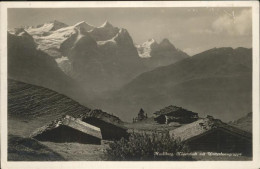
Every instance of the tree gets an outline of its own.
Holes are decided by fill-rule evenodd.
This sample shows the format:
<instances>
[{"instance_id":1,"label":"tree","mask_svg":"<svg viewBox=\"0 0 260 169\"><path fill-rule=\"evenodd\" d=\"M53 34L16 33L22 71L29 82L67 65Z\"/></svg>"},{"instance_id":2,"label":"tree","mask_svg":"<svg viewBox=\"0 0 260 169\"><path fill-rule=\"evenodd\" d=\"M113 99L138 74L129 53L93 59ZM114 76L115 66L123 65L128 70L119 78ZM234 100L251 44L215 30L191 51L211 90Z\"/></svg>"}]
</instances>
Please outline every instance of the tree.
<instances>
[{"instance_id":1,"label":"tree","mask_svg":"<svg viewBox=\"0 0 260 169\"><path fill-rule=\"evenodd\" d=\"M142 120L146 118L145 117L144 110L141 108L138 114L138 120Z\"/></svg>"}]
</instances>

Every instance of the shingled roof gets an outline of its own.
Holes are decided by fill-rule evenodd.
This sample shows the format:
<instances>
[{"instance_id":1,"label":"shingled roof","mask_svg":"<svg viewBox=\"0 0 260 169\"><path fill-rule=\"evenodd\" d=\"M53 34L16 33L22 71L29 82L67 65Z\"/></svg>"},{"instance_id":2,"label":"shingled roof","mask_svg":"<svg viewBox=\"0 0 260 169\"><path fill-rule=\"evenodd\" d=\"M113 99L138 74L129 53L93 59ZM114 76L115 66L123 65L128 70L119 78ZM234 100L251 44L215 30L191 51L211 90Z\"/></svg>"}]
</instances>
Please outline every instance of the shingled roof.
<instances>
[{"instance_id":1,"label":"shingled roof","mask_svg":"<svg viewBox=\"0 0 260 169\"><path fill-rule=\"evenodd\" d=\"M230 133L238 135L248 140L251 140L252 138L252 134L250 133L237 128L222 122L222 121L218 119L214 119L213 117L209 116L209 117L201 119L198 120L192 123L185 125L182 126L173 130L169 131L170 135L176 138L180 138L183 141L187 141L203 135L213 131L217 129L223 130Z\"/></svg>"},{"instance_id":2,"label":"shingled roof","mask_svg":"<svg viewBox=\"0 0 260 169\"><path fill-rule=\"evenodd\" d=\"M185 109L184 108L171 105L166 107L162 109L159 109L161 110L155 112L154 114L158 116L161 115L165 115L180 114L188 114L195 115L199 114Z\"/></svg>"},{"instance_id":3,"label":"shingled roof","mask_svg":"<svg viewBox=\"0 0 260 169\"><path fill-rule=\"evenodd\" d=\"M67 115L63 118L61 118L52 122L49 124L42 127L38 129L29 136L31 137L35 137L43 133L59 127L60 126L67 126L82 132L92 136L96 137L100 139L102 139L101 131L100 128L97 127L86 123L80 120Z\"/></svg>"},{"instance_id":4,"label":"shingled roof","mask_svg":"<svg viewBox=\"0 0 260 169\"><path fill-rule=\"evenodd\" d=\"M94 109L87 113L79 115L78 117L77 115L77 118L83 120L84 122L84 119L91 118L95 118L110 124L115 126L118 127L119 127L126 130L127 128L123 126L123 121L122 121L116 116L110 114L99 109Z\"/></svg>"}]
</instances>

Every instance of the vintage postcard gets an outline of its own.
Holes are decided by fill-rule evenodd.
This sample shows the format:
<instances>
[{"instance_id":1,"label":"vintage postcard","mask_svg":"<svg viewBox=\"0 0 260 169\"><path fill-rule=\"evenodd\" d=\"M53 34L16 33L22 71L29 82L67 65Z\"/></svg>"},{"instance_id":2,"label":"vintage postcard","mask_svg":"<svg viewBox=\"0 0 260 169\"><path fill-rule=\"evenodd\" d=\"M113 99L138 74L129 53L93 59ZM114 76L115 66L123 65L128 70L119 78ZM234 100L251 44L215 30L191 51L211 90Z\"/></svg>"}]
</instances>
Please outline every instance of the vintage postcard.
<instances>
[{"instance_id":1,"label":"vintage postcard","mask_svg":"<svg viewBox=\"0 0 260 169\"><path fill-rule=\"evenodd\" d=\"M173 2L169 1L145 2L93 2L17 2L1 3L1 167L5 169L42 168L181 168L231 168L256 169L260 167L259 138L259 3L255 1L220 2L212 1Z\"/></svg>"}]
</instances>

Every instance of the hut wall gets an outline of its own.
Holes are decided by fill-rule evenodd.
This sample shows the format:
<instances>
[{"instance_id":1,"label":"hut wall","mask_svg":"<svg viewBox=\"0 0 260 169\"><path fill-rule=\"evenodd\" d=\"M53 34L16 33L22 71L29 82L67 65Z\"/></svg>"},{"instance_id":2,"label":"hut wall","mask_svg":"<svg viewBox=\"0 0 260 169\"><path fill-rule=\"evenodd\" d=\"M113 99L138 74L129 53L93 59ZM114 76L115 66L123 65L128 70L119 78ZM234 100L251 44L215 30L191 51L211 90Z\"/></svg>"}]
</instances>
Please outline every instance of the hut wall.
<instances>
[{"instance_id":1,"label":"hut wall","mask_svg":"<svg viewBox=\"0 0 260 169\"><path fill-rule=\"evenodd\" d=\"M250 141L244 138L237 135L229 134L231 133L220 130L216 130L212 132L196 138L189 140L191 141L186 141L192 151L213 152L234 153L242 153L243 155L252 156L252 141Z\"/></svg>"},{"instance_id":2,"label":"hut wall","mask_svg":"<svg viewBox=\"0 0 260 169\"><path fill-rule=\"evenodd\" d=\"M112 124L99 119L94 117L89 117L81 120L83 121L90 124L100 128L101 129L102 139L109 140L118 140L122 138L123 137L127 137L128 135L127 130L125 129Z\"/></svg>"},{"instance_id":3,"label":"hut wall","mask_svg":"<svg viewBox=\"0 0 260 169\"><path fill-rule=\"evenodd\" d=\"M161 115L153 119L158 123L161 124L165 124L166 122L166 116L165 115Z\"/></svg>"},{"instance_id":4,"label":"hut wall","mask_svg":"<svg viewBox=\"0 0 260 169\"><path fill-rule=\"evenodd\" d=\"M199 119L197 118L199 117L193 116L175 116L165 115L161 115L157 117L153 120L157 121L157 123L164 124L169 124L171 122L188 123L191 123Z\"/></svg>"},{"instance_id":5,"label":"hut wall","mask_svg":"<svg viewBox=\"0 0 260 169\"><path fill-rule=\"evenodd\" d=\"M173 122L177 122L185 124L186 123L191 123L197 120L198 120L198 118L190 116L185 116L175 117L169 116L168 119L168 123Z\"/></svg>"}]
</instances>

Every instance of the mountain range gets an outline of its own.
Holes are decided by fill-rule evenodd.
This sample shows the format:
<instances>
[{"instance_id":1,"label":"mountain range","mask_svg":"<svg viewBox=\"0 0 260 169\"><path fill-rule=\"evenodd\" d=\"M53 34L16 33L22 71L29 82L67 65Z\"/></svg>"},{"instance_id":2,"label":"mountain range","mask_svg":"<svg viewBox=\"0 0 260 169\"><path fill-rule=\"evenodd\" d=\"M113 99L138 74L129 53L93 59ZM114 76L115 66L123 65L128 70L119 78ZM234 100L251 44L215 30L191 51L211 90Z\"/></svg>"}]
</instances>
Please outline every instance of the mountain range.
<instances>
[{"instance_id":1,"label":"mountain range","mask_svg":"<svg viewBox=\"0 0 260 169\"><path fill-rule=\"evenodd\" d=\"M126 29L116 27L107 21L98 28L83 21L71 26L55 20L55 21L50 22L36 26L30 26L24 27L24 31L33 37L37 48L54 58L59 68L67 75L73 79L90 94L91 92L94 95L103 91L114 90L124 85L140 74L151 69L173 63L184 58L188 57L188 55L173 46L168 39L164 39L161 43L157 44L156 42L151 46L135 45L132 38ZM144 48L151 48L150 58L144 58L142 53L139 52L141 48L145 50Z\"/></svg>"},{"instance_id":2,"label":"mountain range","mask_svg":"<svg viewBox=\"0 0 260 169\"><path fill-rule=\"evenodd\" d=\"M112 113L124 120L130 121L142 107L150 117L156 110L169 105L181 106L195 112L199 112L201 116L208 114L225 121L229 121L241 117L244 113L252 111L252 49L244 48L214 48L195 55L191 57L173 45L168 39L164 39L159 43L151 39L139 45L135 44L129 32L125 29L114 26L107 21L98 28L83 21L71 26L55 20L38 26L29 26L8 31L8 78L48 88L70 97L88 107L96 107Z\"/></svg>"}]
</instances>

